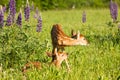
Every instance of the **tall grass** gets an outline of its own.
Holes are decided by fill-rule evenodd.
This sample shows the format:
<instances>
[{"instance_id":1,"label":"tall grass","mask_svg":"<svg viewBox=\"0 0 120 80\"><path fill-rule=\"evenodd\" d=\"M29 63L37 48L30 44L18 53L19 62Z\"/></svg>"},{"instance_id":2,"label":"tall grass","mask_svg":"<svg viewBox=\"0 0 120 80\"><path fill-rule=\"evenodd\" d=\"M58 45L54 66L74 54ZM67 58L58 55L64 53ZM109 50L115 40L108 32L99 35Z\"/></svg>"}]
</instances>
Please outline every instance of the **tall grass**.
<instances>
[{"instance_id":1,"label":"tall grass","mask_svg":"<svg viewBox=\"0 0 120 80\"><path fill-rule=\"evenodd\" d=\"M23 22L22 30L17 27L19 26L14 25L11 27L4 27L4 29L0 29L0 38L1 36L0 45L2 46L0 49L0 63L2 63L2 65L0 68L0 79L3 80L20 80L24 78L21 71L21 67L27 62L32 61L40 61L42 65L42 69L40 70L34 69L30 69L26 74L26 76L27 80L115 80L120 79L120 39L118 33L118 28L116 23L112 23L111 17L108 9L96 9L94 10L90 9L86 10L86 23L82 23L82 14L83 10L74 10L52 11L46 11L42 12L42 16L43 22L42 32L36 32L36 25L37 21L32 17L34 16L30 16L30 21L28 22ZM74 29L75 31L80 30L80 33L85 35L88 40L91 44L88 46L79 46L67 47L66 46L65 51L69 53L68 58L71 70L70 72L67 72L65 63L63 61L62 68L58 69L54 66L49 66L49 62L52 60L46 56L45 52L48 51L52 51L50 32L52 25L58 23L62 25L62 28L65 33L70 36L71 34L71 30ZM119 15L118 17L118 21L120 19ZM30 13L33 14L35 13Z\"/></svg>"}]
</instances>

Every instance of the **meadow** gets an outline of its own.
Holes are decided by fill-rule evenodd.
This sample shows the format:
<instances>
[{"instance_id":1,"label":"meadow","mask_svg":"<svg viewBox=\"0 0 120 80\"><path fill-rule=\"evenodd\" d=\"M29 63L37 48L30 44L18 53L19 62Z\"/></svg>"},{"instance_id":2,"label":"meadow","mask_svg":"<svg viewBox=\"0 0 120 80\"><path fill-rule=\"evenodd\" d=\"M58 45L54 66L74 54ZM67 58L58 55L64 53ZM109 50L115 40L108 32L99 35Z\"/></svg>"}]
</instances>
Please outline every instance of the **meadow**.
<instances>
[{"instance_id":1,"label":"meadow","mask_svg":"<svg viewBox=\"0 0 120 80\"><path fill-rule=\"evenodd\" d=\"M40 61L42 65L42 69L41 70L33 69L29 70L26 74L26 79L29 80L119 80L120 78L120 30L118 29L118 25L117 23L113 23L111 18L109 9L85 9L86 13L86 23L82 23L81 19L82 17L82 13L84 9L80 9L82 10L59 10L43 11L41 12L42 16L42 31L40 32L36 32L36 26L37 22L38 21L33 18L34 12L32 12L30 18L29 22L24 21L24 18L23 21L21 30L17 25L14 24L14 25L10 27L6 27L6 26L2 29L0 29L0 60L1 65L0 68L0 80L21 80L23 79L23 75L21 71L21 67L23 67L26 62L33 61ZM89 46L76 46L66 47L65 50L68 54L68 59L71 70L70 72L67 72L66 66L64 62L63 63L61 69L58 69L54 66L48 66L49 62L51 62L51 58L47 57L46 54L47 51L52 51L51 37L50 32L53 24L57 24L56 23L63 25L62 26L63 31L69 36L71 36L71 30L73 29L76 31L80 30L80 33L84 35L89 42ZM118 20L120 20L120 15L118 15Z\"/></svg>"}]
</instances>

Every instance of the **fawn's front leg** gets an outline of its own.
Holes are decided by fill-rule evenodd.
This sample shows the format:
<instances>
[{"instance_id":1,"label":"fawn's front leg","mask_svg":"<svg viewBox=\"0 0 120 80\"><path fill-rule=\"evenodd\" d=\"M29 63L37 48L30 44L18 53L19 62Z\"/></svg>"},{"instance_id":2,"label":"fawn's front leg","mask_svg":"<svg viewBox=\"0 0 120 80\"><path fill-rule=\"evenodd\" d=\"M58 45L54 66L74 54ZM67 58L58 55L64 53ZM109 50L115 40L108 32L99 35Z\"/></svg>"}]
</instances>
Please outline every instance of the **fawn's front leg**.
<instances>
[{"instance_id":1,"label":"fawn's front leg","mask_svg":"<svg viewBox=\"0 0 120 80\"><path fill-rule=\"evenodd\" d=\"M69 60L65 59L65 64L66 62L68 73L70 71L70 67L68 63L68 61Z\"/></svg>"}]
</instances>

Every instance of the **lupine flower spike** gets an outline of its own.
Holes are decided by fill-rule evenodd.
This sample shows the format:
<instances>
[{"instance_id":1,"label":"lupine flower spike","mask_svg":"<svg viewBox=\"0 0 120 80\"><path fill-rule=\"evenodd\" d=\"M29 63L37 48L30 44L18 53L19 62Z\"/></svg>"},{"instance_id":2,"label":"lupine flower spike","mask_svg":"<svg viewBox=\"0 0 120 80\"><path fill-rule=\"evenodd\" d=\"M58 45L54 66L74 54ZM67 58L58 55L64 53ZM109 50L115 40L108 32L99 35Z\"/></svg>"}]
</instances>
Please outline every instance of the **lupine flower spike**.
<instances>
[{"instance_id":1,"label":"lupine flower spike","mask_svg":"<svg viewBox=\"0 0 120 80\"><path fill-rule=\"evenodd\" d=\"M10 10L10 14L12 17L12 22L14 23L16 11L16 5L15 0L10 0L9 5Z\"/></svg>"},{"instance_id":2,"label":"lupine flower spike","mask_svg":"<svg viewBox=\"0 0 120 80\"><path fill-rule=\"evenodd\" d=\"M30 12L30 8L28 0L27 0L26 7L25 5L24 11L25 21L29 21Z\"/></svg>"},{"instance_id":3,"label":"lupine flower spike","mask_svg":"<svg viewBox=\"0 0 120 80\"><path fill-rule=\"evenodd\" d=\"M12 14L11 16L10 11L6 21L6 26L11 26L13 22L12 21Z\"/></svg>"},{"instance_id":4,"label":"lupine flower spike","mask_svg":"<svg viewBox=\"0 0 120 80\"><path fill-rule=\"evenodd\" d=\"M114 23L115 22L116 22L118 15L118 8L117 3L116 3L111 0L110 3L110 13Z\"/></svg>"},{"instance_id":5,"label":"lupine flower spike","mask_svg":"<svg viewBox=\"0 0 120 80\"><path fill-rule=\"evenodd\" d=\"M36 8L36 12L35 13L34 18L38 18L39 16L39 12L38 8Z\"/></svg>"},{"instance_id":6,"label":"lupine flower spike","mask_svg":"<svg viewBox=\"0 0 120 80\"><path fill-rule=\"evenodd\" d=\"M4 25L4 16L2 6L0 6L0 27L1 29Z\"/></svg>"},{"instance_id":7,"label":"lupine flower spike","mask_svg":"<svg viewBox=\"0 0 120 80\"><path fill-rule=\"evenodd\" d=\"M41 32L42 28L42 19L40 15L37 20L38 20L38 22L36 30L37 32Z\"/></svg>"},{"instance_id":8,"label":"lupine flower spike","mask_svg":"<svg viewBox=\"0 0 120 80\"><path fill-rule=\"evenodd\" d=\"M9 14L6 21L6 26L11 26L12 24L12 16Z\"/></svg>"},{"instance_id":9,"label":"lupine flower spike","mask_svg":"<svg viewBox=\"0 0 120 80\"><path fill-rule=\"evenodd\" d=\"M20 8L20 11L18 15L18 17L16 23L20 28L22 25L22 12Z\"/></svg>"},{"instance_id":10,"label":"lupine flower spike","mask_svg":"<svg viewBox=\"0 0 120 80\"><path fill-rule=\"evenodd\" d=\"M83 11L82 18L82 22L85 23L86 21L86 15L85 11Z\"/></svg>"},{"instance_id":11,"label":"lupine flower spike","mask_svg":"<svg viewBox=\"0 0 120 80\"><path fill-rule=\"evenodd\" d=\"M7 5L3 6L3 11L5 14L6 10L6 6Z\"/></svg>"}]
</instances>

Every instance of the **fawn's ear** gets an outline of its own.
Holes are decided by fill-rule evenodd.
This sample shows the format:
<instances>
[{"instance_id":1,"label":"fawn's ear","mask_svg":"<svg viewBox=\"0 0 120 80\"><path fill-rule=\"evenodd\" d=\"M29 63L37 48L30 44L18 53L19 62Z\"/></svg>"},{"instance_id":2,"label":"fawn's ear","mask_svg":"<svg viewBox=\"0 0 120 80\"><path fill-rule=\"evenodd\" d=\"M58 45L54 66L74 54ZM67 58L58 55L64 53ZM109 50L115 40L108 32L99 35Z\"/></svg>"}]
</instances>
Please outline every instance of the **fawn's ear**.
<instances>
[{"instance_id":1,"label":"fawn's ear","mask_svg":"<svg viewBox=\"0 0 120 80\"><path fill-rule=\"evenodd\" d=\"M52 53L50 52L46 52L46 53L48 57L52 57Z\"/></svg>"},{"instance_id":2,"label":"fawn's ear","mask_svg":"<svg viewBox=\"0 0 120 80\"><path fill-rule=\"evenodd\" d=\"M54 52L56 56L58 56L58 52L56 47Z\"/></svg>"},{"instance_id":3,"label":"fawn's ear","mask_svg":"<svg viewBox=\"0 0 120 80\"><path fill-rule=\"evenodd\" d=\"M76 33L72 28L71 33L72 36L76 35Z\"/></svg>"},{"instance_id":4,"label":"fawn's ear","mask_svg":"<svg viewBox=\"0 0 120 80\"><path fill-rule=\"evenodd\" d=\"M77 35L77 39L81 38L80 37L80 32L78 31Z\"/></svg>"}]
</instances>

